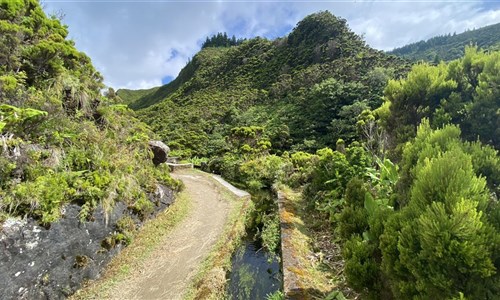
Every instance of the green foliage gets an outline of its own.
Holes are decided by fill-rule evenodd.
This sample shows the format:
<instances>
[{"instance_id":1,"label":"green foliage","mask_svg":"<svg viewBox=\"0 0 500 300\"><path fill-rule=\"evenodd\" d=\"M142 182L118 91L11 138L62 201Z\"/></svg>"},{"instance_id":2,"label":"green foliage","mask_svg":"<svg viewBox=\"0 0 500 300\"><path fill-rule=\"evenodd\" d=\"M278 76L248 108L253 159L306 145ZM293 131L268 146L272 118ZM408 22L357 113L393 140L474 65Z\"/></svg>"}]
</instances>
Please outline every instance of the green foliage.
<instances>
[{"instance_id":1,"label":"green foliage","mask_svg":"<svg viewBox=\"0 0 500 300\"><path fill-rule=\"evenodd\" d=\"M348 283L356 290L365 292L370 291L371 292L379 290L381 284L378 279L379 270L377 264L373 258L376 250L375 246L357 235L346 242L343 247L343 256L346 260L345 269Z\"/></svg>"},{"instance_id":2,"label":"green foliage","mask_svg":"<svg viewBox=\"0 0 500 300\"><path fill-rule=\"evenodd\" d=\"M151 161L148 142L152 133L145 125L134 118L132 112L124 105L116 104L117 100L109 89L107 99L101 96L102 78L95 70L87 56L77 51L72 41L66 39L68 32L58 19L45 15L37 0L0 1L0 200L0 214L20 217L29 216L46 225L58 220L63 214L65 205L72 203L80 205L79 219L82 223L88 221L97 207L102 207L107 214L111 211L116 201L122 201L135 208L140 215L148 215L153 207L147 196L154 191L158 183L166 184L175 189L180 186L164 169L155 168Z\"/></svg>"},{"instance_id":3,"label":"green foliage","mask_svg":"<svg viewBox=\"0 0 500 300\"><path fill-rule=\"evenodd\" d=\"M132 208L136 214L137 213L143 220L153 211L153 203L146 198L144 197L140 197L140 198L136 200L133 204Z\"/></svg>"},{"instance_id":4,"label":"green foliage","mask_svg":"<svg viewBox=\"0 0 500 300\"><path fill-rule=\"evenodd\" d=\"M22 183L15 185L7 197L3 199L4 205L8 207L9 214L22 215L27 214L40 219L42 224L49 224L58 219L61 215L61 207L63 203L68 201L74 192L68 185L66 174L62 173L56 173L38 177L35 181Z\"/></svg>"},{"instance_id":5,"label":"green foliage","mask_svg":"<svg viewBox=\"0 0 500 300\"><path fill-rule=\"evenodd\" d=\"M457 86L456 82L448 79L447 67L443 64L433 67L426 64L419 64L414 66L408 75L407 79L398 81L393 80L389 82L385 90L385 97L390 103L391 115L387 124L391 124L388 128L390 133L397 138L398 143L404 142L414 136L415 125L424 117L430 117L438 107L442 99L446 99Z\"/></svg>"},{"instance_id":6,"label":"green foliage","mask_svg":"<svg viewBox=\"0 0 500 300\"><path fill-rule=\"evenodd\" d=\"M284 163L282 158L274 155L269 155L267 156L261 156L252 160L246 161L242 163L239 169L239 175L242 182L248 182L252 191L256 191L261 189L265 187L269 188L279 179L283 176L283 172L282 168Z\"/></svg>"},{"instance_id":7,"label":"green foliage","mask_svg":"<svg viewBox=\"0 0 500 300\"><path fill-rule=\"evenodd\" d=\"M341 238L345 240L349 239L352 235L362 235L368 228L368 211L363 206L367 191L363 185L363 181L355 178L348 182L345 193L343 209L337 216L338 225L337 229Z\"/></svg>"},{"instance_id":8,"label":"green foliage","mask_svg":"<svg viewBox=\"0 0 500 300\"><path fill-rule=\"evenodd\" d=\"M497 87L500 82L499 72L500 68L500 53L496 52L488 53L482 53L474 47L467 47L463 58L447 64L442 63L437 66L431 66L427 64L419 64L414 67L406 79L395 81L390 81L385 90L385 98L390 108L390 114L384 122L389 133L394 137L396 142L400 145L415 136L416 127L422 118L428 118L433 128L438 128L448 123L459 124L462 130L463 137L472 141L479 139L483 142L491 145L498 149L500 145L498 140L500 124L500 116L498 112L500 91Z\"/></svg>"},{"instance_id":9,"label":"green foliage","mask_svg":"<svg viewBox=\"0 0 500 300\"><path fill-rule=\"evenodd\" d=\"M0 132L5 131L23 132L23 131L31 129L28 126L39 120L43 117L48 115L47 112L29 108L20 108L13 106L5 104L0 104Z\"/></svg>"},{"instance_id":10,"label":"green foliage","mask_svg":"<svg viewBox=\"0 0 500 300\"><path fill-rule=\"evenodd\" d=\"M280 246L281 240L279 214L272 214L270 215L264 215L262 220L263 224L262 230L259 235L262 241L263 246L267 248L271 253L278 253Z\"/></svg>"},{"instance_id":11,"label":"green foliage","mask_svg":"<svg viewBox=\"0 0 500 300\"><path fill-rule=\"evenodd\" d=\"M459 127L450 125L438 130L432 130L428 120L423 120L413 141L404 145L401 170L388 159L374 159L374 165L367 168L362 181L356 178L350 180L338 202L336 218L336 230L343 242L344 271L349 284L368 298L384 298L388 297L425 299L429 298L450 299L462 293L464 297L489 299L498 292L498 242L500 235L498 228L498 202L491 192L496 190L495 184L488 186L485 175L495 179L497 171L498 152L477 142L462 142Z\"/></svg>"},{"instance_id":12,"label":"green foliage","mask_svg":"<svg viewBox=\"0 0 500 300\"><path fill-rule=\"evenodd\" d=\"M210 171L216 172L258 194L279 182L302 189L309 209L319 213L321 225L331 225L341 247L345 264L344 273L349 284L366 298L383 299L449 299L453 298L490 299L499 294L500 212L499 195L500 163L498 155L499 120L500 53L482 53L474 47L465 47L465 57L446 64L416 64L403 80L407 67L403 61L370 48L346 26L347 22L324 11L307 17L286 37L270 41L258 37L230 47L231 41L222 34L207 43L171 83L151 90L116 92L144 121L184 159L206 164ZM63 167L79 174L66 180L68 185L89 212L100 200L105 208L120 197L141 217L148 215L154 204L146 197L158 181L177 186L166 171L140 165L150 159L141 150L146 150L149 130L139 123L128 124L131 112L121 106L101 105L99 127L83 122L86 134L80 134L71 118L47 139L67 149ZM22 93L33 103L43 103L46 98L21 90L21 85L44 77L30 69L46 56L55 57L53 64L42 65L44 72L59 75L59 84L81 93L89 90L74 73L63 71L64 62L52 43L48 42L22 52L36 60L23 68L26 78L0 73L5 92L0 96ZM273 203L267 196L254 200L258 203L253 220L267 249L278 248L279 226ZM38 165L27 172L32 181L42 176L45 169ZM127 240L124 229L106 244L115 244ZM8 177L16 167L0 161L7 168L2 176ZM53 109L41 127L55 126L50 119ZM4 32L13 32L19 28L4 26ZM3 58L11 64L21 64L19 60ZM93 147L91 142L101 142L104 147ZM130 155L137 159L131 162L125 159ZM102 160L102 153L111 156ZM110 102L120 101L108 96Z\"/></svg>"},{"instance_id":13,"label":"green foliage","mask_svg":"<svg viewBox=\"0 0 500 300\"><path fill-rule=\"evenodd\" d=\"M271 294L266 295L266 300L281 300L285 299L283 292L278 290L278 291L275 292Z\"/></svg>"},{"instance_id":14,"label":"green foliage","mask_svg":"<svg viewBox=\"0 0 500 300\"><path fill-rule=\"evenodd\" d=\"M409 199L401 210L390 217L380 238L383 257L382 265L385 274L391 281L392 290L397 297L408 298L416 297L421 298L451 298L462 292L466 297L487 299L498 292L498 276L496 272L498 261L497 242L500 236L498 231L492 227L487 207L491 201L486 184L485 178L477 176L472 164L472 157L460 147L459 131L451 134L456 127L450 126L433 132L427 124L420 128L414 143L410 144L405 148L404 161L414 160L412 171L414 178L406 195ZM410 155L419 159L409 159Z\"/></svg>"},{"instance_id":15,"label":"green foliage","mask_svg":"<svg viewBox=\"0 0 500 300\"><path fill-rule=\"evenodd\" d=\"M210 37L211 38L207 37L205 41L202 45L202 50L203 48L212 47L225 47L236 46L242 43L245 39L238 39L233 35L230 39L227 35L227 33L220 33L220 32Z\"/></svg>"},{"instance_id":16,"label":"green foliage","mask_svg":"<svg viewBox=\"0 0 500 300\"><path fill-rule=\"evenodd\" d=\"M322 211L325 211L332 221L346 200L342 199L348 184L353 178L364 178L366 168L371 165L370 157L363 148L355 144L350 147L345 149L345 154L328 148L322 149L317 151L318 159L313 166L312 179L304 191L306 198L311 199L313 206Z\"/></svg>"},{"instance_id":17,"label":"green foliage","mask_svg":"<svg viewBox=\"0 0 500 300\"><path fill-rule=\"evenodd\" d=\"M425 61L438 63L442 60L449 61L460 58L464 55L464 48L469 45L476 45L482 49L500 50L494 47L500 42L500 24L494 24L477 29L469 30L459 34L456 33L433 37L426 41L422 41L410 44L403 47L392 50L389 53L416 61L424 60Z\"/></svg>"},{"instance_id":18,"label":"green foliage","mask_svg":"<svg viewBox=\"0 0 500 300\"><path fill-rule=\"evenodd\" d=\"M139 109L138 116L144 121L169 144L175 144L178 152L185 158L192 156L212 158L221 158L226 152L235 151L249 155L263 150L279 155L286 151L315 151L326 146L333 148L336 140L340 137L351 143L357 134L356 115L366 108L376 108L380 103L384 84L389 79L400 75L407 69L406 62L369 48L346 25L344 21L325 11L305 18L288 37L271 41L260 38L251 39L231 47L205 47L188 63L175 80L168 84L150 91L120 91L116 92L134 109ZM240 143L234 139L234 128L264 127L264 132L262 144Z\"/></svg>"}]
</instances>

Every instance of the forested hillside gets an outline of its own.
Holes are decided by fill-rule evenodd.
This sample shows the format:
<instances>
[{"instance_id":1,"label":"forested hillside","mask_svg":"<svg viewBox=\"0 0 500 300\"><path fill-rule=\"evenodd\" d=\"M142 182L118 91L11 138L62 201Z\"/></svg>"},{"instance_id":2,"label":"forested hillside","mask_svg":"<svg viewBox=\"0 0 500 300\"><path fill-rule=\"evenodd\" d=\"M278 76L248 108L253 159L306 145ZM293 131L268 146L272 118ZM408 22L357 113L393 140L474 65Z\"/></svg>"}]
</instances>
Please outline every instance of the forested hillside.
<instances>
[{"instance_id":1,"label":"forested hillside","mask_svg":"<svg viewBox=\"0 0 500 300\"><path fill-rule=\"evenodd\" d=\"M202 167L221 174L255 193L285 185L300 192L315 223L309 226L331 233L329 246L322 246L321 251L341 251L341 258L331 264L339 291L346 291L342 278L365 299L496 299L500 293L500 205L498 201L500 176L499 140L500 116L500 52L486 53L476 47L463 47L464 55L455 61L433 65L421 63L410 66L405 61L370 48L348 28L345 21L325 11L305 17L288 36L271 41L260 38L248 40L237 46L202 49L185 68L182 84L149 104L156 103L137 112L181 156L194 162L206 162ZM263 223L262 232L267 234L273 226ZM274 220L268 214L263 220Z\"/></svg>"},{"instance_id":2,"label":"forested hillside","mask_svg":"<svg viewBox=\"0 0 500 300\"><path fill-rule=\"evenodd\" d=\"M420 60L437 63L442 60L449 61L460 58L464 55L464 49L466 46L475 45L484 50L500 50L500 23L472 30L468 30L462 33L456 34L456 33L433 37L425 41L416 42L388 52L388 53L403 57L415 61L420 61Z\"/></svg>"},{"instance_id":3,"label":"forested hillside","mask_svg":"<svg viewBox=\"0 0 500 300\"><path fill-rule=\"evenodd\" d=\"M380 106L383 88L388 80L404 73L409 67L404 61L370 48L347 27L345 20L337 18L326 11L306 17L287 37L271 41L261 38L244 41L241 45L232 47L207 47L201 50L183 70L175 81L132 103L131 107L135 108L158 103L139 112L140 118L151 125L152 129L165 139L173 149L189 152L195 156L211 157L221 155L229 149L226 139L232 134L233 127L258 125L265 128L265 132L260 134L274 146L268 147L263 140L259 146L279 153L290 148L315 150L327 146L333 146L339 137L351 142L355 135L355 116L365 109ZM179 83L178 88L172 88Z\"/></svg>"},{"instance_id":4,"label":"forested hillside","mask_svg":"<svg viewBox=\"0 0 500 300\"><path fill-rule=\"evenodd\" d=\"M0 217L2 245L10 242L13 247L3 247L0 268L2 296L9 298L61 298L69 295L80 285L74 278L87 276L88 266L106 261L93 258L130 243L136 226L162 204L154 195L171 193L180 185L170 177L165 164L153 165L149 142L155 136L169 145L173 153L205 170L219 174L256 195L267 194L280 189L294 191L303 206L296 212L308 216L305 228L322 237L322 243L314 243L313 259L320 262L335 290L326 292L314 291L316 298L343 299L344 295L367 299L499 299L500 285L500 51L485 51L478 47L461 44L465 34L435 39L434 46L464 51L449 62L410 64L407 60L372 49L347 27L346 21L326 11L306 16L287 36L273 40L261 38L235 39L219 34L209 39L174 81L161 87L138 91L110 89L102 96L103 80L86 55L76 50L65 26L55 17L47 17L36 0L0 1ZM248 222L262 242L262 246L272 251L279 248L279 221L273 201L266 202L258 197ZM56 255L34 244L21 247L19 243L50 231L60 234L59 223L65 221L74 226L65 239L58 235L49 246L72 240L71 247L93 245L80 254L69 257L66 252ZM497 44L498 24L481 30L479 47ZM32 261L30 255L44 260L17 273L18 258ZM421 47L433 61L447 59L424 43ZM89 228L105 228L107 236L97 239L89 238ZM63 265L73 273L61 272ZM27 285L14 285L22 279Z\"/></svg>"}]
</instances>

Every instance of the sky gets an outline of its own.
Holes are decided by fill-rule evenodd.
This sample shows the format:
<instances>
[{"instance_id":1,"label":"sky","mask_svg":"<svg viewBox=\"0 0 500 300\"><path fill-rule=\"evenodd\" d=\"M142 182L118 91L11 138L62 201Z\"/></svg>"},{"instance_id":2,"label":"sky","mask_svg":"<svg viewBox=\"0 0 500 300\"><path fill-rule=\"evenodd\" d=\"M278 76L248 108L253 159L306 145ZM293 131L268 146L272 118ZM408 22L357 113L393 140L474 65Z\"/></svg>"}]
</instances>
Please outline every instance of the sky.
<instances>
[{"instance_id":1,"label":"sky","mask_svg":"<svg viewBox=\"0 0 500 300\"><path fill-rule=\"evenodd\" d=\"M199 51L204 40L217 32L226 32L239 38L264 37L271 39L284 36L290 32L300 20L311 13L326 10L346 20L353 31L361 35L371 47L382 50L388 50L438 35L464 31L500 22L500 0L475 1L389 0L380 1L352 0L333 0L299 1L273 0L269 1L211 0L168 1L164 0L41 0L46 13L62 16L63 23L69 26L69 38L74 40L78 49L90 56L94 65L105 78L105 84L114 88L143 89L161 85L171 81L194 55Z\"/></svg>"}]
</instances>

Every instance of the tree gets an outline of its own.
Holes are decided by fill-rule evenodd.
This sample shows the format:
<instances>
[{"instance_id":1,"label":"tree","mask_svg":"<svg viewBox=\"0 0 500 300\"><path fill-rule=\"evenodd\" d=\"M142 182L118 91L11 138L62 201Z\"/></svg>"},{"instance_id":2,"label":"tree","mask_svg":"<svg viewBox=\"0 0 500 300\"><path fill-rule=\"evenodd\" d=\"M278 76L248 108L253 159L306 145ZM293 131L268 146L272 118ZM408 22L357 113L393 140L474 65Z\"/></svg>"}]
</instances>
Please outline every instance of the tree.
<instances>
[{"instance_id":1,"label":"tree","mask_svg":"<svg viewBox=\"0 0 500 300\"><path fill-rule=\"evenodd\" d=\"M470 131L467 133L470 140L474 139L478 137L484 142L492 145L500 150L500 52L496 52L487 56L483 54L481 61L484 65L482 70L478 77L478 82L475 91L473 102L467 106L468 116L468 121L470 124Z\"/></svg>"},{"instance_id":2,"label":"tree","mask_svg":"<svg viewBox=\"0 0 500 300\"><path fill-rule=\"evenodd\" d=\"M498 281L495 264L499 256L498 249L499 233L493 228L484 214L488 199L488 192L485 179L475 176L470 157L457 148L440 154L436 157L422 162L418 165L415 182L412 188L409 205L389 221L385 231L381 238L382 243L383 263L385 274L391 279L393 291L398 298L428 298L449 299L463 292L465 296L474 299L488 299L489 295L498 294L500 287L493 284Z\"/></svg>"},{"instance_id":3,"label":"tree","mask_svg":"<svg viewBox=\"0 0 500 300\"><path fill-rule=\"evenodd\" d=\"M412 180L404 180L399 184L405 184L408 192L399 197L408 199L399 202L401 209L390 217L381 236L382 266L385 276L390 279L392 289L396 298L430 298L447 299L455 297L461 292L467 297L474 299L489 299L500 292L498 269L500 254L499 250L500 232L493 226L495 215L488 207L493 203L484 177L479 177L476 173L472 156L465 151L464 143L460 141L460 131L452 125L436 131L430 129L428 122L424 122L419 128L415 141L407 145L403 154L403 174L411 174Z\"/></svg>"}]
</instances>

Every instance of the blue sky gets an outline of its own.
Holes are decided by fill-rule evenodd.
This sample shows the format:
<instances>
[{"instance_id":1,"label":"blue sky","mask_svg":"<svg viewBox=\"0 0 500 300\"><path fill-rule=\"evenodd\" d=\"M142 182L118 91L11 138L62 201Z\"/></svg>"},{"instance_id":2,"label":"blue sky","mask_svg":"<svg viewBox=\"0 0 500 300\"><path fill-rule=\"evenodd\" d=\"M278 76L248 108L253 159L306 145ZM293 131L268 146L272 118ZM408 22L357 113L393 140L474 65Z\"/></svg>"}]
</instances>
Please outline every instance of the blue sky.
<instances>
[{"instance_id":1,"label":"blue sky","mask_svg":"<svg viewBox=\"0 0 500 300\"><path fill-rule=\"evenodd\" d=\"M207 36L219 32L246 38L262 36L272 39L288 34L298 22L307 15L322 10L327 10L347 20L350 27L354 32L363 35L368 44L377 49L386 50L441 34L459 32L500 22L500 1L441 1L419 0L408 1L394 0L377 1L347 0L287 1L283 0L269 1L199 0L195 1L131 0L43 0L46 13L63 15L63 22L69 26L70 38L75 40L78 49L87 53L98 70L104 75L106 84L115 88L147 88L160 85L173 79L190 58L196 53Z\"/></svg>"}]
</instances>

